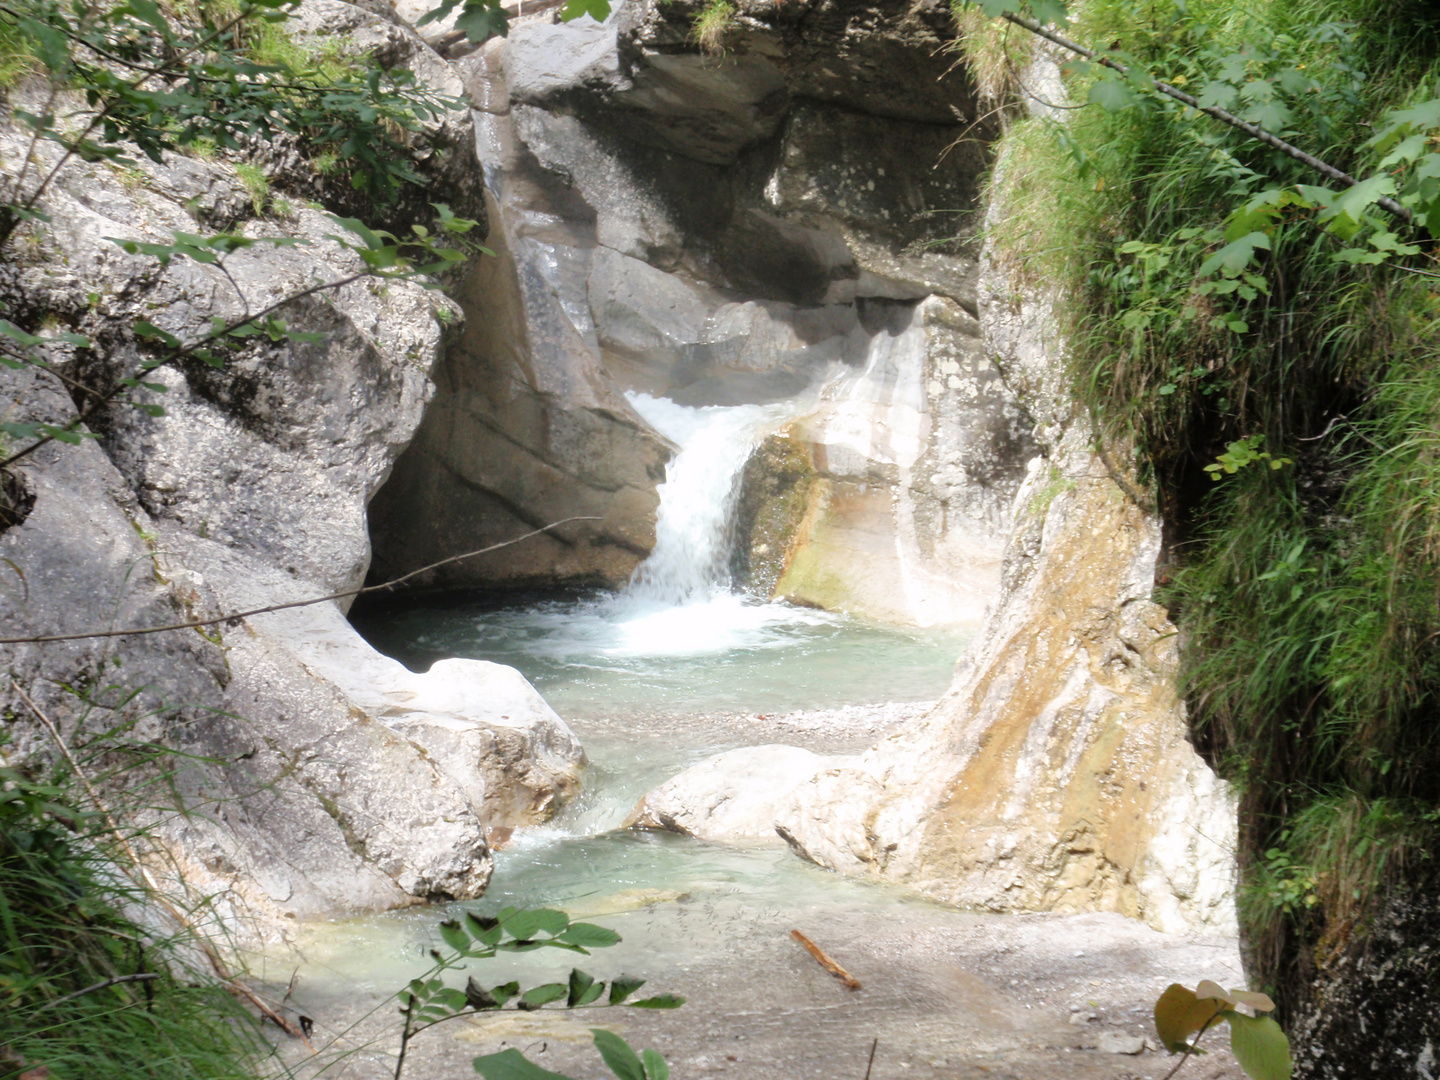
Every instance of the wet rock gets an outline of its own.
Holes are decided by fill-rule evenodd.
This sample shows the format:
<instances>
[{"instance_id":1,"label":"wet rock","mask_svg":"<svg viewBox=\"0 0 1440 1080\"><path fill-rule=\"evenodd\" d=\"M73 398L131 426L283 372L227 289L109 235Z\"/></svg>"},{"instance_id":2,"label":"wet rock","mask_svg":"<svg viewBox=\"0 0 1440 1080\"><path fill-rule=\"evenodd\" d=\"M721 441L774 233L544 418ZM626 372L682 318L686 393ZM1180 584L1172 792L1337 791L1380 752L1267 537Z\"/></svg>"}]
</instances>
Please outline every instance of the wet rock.
<instances>
[{"instance_id":1,"label":"wet rock","mask_svg":"<svg viewBox=\"0 0 1440 1080\"><path fill-rule=\"evenodd\" d=\"M624 826L668 830L711 840L775 839L775 812L792 789L822 769L833 766L844 759L822 756L797 747L774 744L728 751L701 762L647 793L628 817Z\"/></svg>"}]
</instances>

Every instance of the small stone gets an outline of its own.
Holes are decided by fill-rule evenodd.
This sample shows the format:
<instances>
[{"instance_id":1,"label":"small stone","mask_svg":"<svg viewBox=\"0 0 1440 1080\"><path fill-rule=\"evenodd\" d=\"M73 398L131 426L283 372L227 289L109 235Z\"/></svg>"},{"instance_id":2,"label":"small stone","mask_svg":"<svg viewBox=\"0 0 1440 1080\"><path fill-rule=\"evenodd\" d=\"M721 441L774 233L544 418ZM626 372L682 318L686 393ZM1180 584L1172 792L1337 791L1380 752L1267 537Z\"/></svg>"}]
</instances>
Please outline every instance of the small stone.
<instances>
[{"instance_id":1,"label":"small stone","mask_svg":"<svg viewBox=\"0 0 1440 1080\"><path fill-rule=\"evenodd\" d=\"M1145 1048L1146 1040L1139 1036L1131 1035L1121 1031L1104 1031L1098 1037L1096 1047L1102 1053L1133 1055L1141 1053Z\"/></svg>"}]
</instances>

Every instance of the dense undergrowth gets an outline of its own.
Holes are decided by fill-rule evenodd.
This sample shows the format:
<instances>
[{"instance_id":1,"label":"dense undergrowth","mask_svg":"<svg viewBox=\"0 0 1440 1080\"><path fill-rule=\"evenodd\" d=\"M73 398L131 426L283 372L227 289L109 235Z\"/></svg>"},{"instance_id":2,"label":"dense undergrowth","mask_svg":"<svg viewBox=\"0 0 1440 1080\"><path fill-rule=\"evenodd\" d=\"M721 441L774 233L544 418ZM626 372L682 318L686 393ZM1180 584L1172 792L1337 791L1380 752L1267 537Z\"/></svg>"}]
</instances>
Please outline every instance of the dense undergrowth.
<instances>
[{"instance_id":1,"label":"dense undergrowth","mask_svg":"<svg viewBox=\"0 0 1440 1080\"><path fill-rule=\"evenodd\" d=\"M1440 271L1425 229L1402 226L1377 209L1354 230L1323 227L1326 215L1288 195L1325 182L1307 167L1187 108L1095 87L1094 70L1071 72L1064 120L1025 118L1009 132L998 185L1008 213L992 239L1018 279L1061 284L1077 392L1109 439L1129 445L1166 518L1169 557L1161 582L1182 634L1183 682L1197 745L1242 792L1241 916L1251 969L1293 1011L1328 960L1362 937L1379 898L1407 889L1426 893L1440 880L1440 647ZM1070 36L1124 53L1157 77L1223 104L1358 178L1402 172L1368 141L1390 111L1440 96L1440 11L1424 0L1261 0L1243 5L1232 0L1097 0L1084 6ZM1024 32L998 23L971 37L972 60L993 87L1017 77L1003 44ZM1233 242L1251 228L1264 238L1241 252ZM1440 146L1433 123L1413 145ZM1265 203L1247 225L1236 210ZM1382 252L1391 229L1402 251Z\"/></svg>"},{"instance_id":2,"label":"dense undergrowth","mask_svg":"<svg viewBox=\"0 0 1440 1080\"><path fill-rule=\"evenodd\" d=\"M241 1080L256 1076L263 1048L253 1018L215 982L214 973L196 967L198 938L157 904L155 895L128 859L129 844L103 812L80 809L79 787L64 770L37 779L32 770L0 767L0 1080L28 1077L67 1080L104 1077L108 1080Z\"/></svg>"}]
</instances>

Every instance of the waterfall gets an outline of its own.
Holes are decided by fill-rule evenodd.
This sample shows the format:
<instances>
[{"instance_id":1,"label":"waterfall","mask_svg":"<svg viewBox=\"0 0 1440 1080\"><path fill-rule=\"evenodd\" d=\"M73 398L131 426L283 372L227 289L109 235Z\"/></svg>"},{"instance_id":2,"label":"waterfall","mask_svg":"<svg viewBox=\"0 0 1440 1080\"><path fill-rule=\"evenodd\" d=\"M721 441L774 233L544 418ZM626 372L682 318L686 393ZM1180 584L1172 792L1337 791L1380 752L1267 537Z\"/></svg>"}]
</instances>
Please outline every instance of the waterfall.
<instances>
[{"instance_id":1,"label":"waterfall","mask_svg":"<svg viewBox=\"0 0 1440 1080\"><path fill-rule=\"evenodd\" d=\"M765 435L796 415L796 402L761 405L688 407L645 394L626 394L636 411L654 428L679 447L677 453L667 466L666 479L657 489L660 498L654 548L632 577L625 596L649 604L675 606L698 600L728 589L735 506L739 495L741 473L753 449Z\"/></svg>"}]
</instances>

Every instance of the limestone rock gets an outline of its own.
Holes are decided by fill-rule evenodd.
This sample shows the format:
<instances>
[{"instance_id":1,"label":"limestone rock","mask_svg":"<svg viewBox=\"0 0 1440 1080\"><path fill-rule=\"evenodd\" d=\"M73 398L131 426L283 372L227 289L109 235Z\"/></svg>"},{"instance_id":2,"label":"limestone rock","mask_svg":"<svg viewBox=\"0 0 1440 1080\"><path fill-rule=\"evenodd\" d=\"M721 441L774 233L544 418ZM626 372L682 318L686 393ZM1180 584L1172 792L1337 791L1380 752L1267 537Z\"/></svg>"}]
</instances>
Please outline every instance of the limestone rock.
<instances>
[{"instance_id":1,"label":"limestone rock","mask_svg":"<svg viewBox=\"0 0 1440 1080\"><path fill-rule=\"evenodd\" d=\"M819 771L844 760L822 756L798 747L773 744L727 751L694 765L646 794L627 818L624 826L674 831L709 840L775 840L775 813L792 790Z\"/></svg>"},{"instance_id":2,"label":"limestone rock","mask_svg":"<svg viewBox=\"0 0 1440 1080\"><path fill-rule=\"evenodd\" d=\"M568 730L515 672L456 661L422 676L378 655L351 630L335 601L196 629L5 648L7 670L77 745L117 728L139 743L171 746L185 755L157 764L146 755L123 775L141 793L165 771L187 814L159 816L115 788L116 809L133 814L157 848L155 874L177 873L206 893L229 889L235 915L309 915L341 909L378 910L432 897L475 897L490 877L487 830L543 819L571 789L584 756ZM218 371L200 363L157 369L147 378L167 391L138 391L159 417L116 404L93 419L98 441L45 446L18 466L29 513L0 532L6 574L0 590L0 622L15 635L163 625L353 589L366 574L365 507L420 420L449 302L415 285L356 283L280 310L290 325L324 334L323 344L278 345L254 338ZM258 218L226 162L171 158L120 174L103 163L67 165L43 203L50 220L0 278L8 317L29 324L52 316L102 344L92 355L60 349L51 358L73 377L104 385L148 348L128 328L142 317L183 338L319 280L334 280L355 270L357 258L322 237L335 225L311 209ZM306 241L301 247L254 246L227 257L225 270L178 259L167 268L125 255L107 236L156 242L193 227L196 212L253 236ZM7 419L57 422L74 415L70 397L33 369L3 371L0 384ZM9 756L55 752L7 680L0 695L17 722ZM390 22L327 0L317 32L341 18L360 35ZM4 160L22 160L27 138L9 128L0 131ZM403 33L397 40L423 57L425 47Z\"/></svg>"},{"instance_id":3,"label":"limestone rock","mask_svg":"<svg viewBox=\"0 0 1440 1080\"><path fill-rule=\"evenodd\" d=\"M836 870L908 881L948 902L997 910L1117 910L1168 931L1202 926L1233 933L1234 800L1189 745L1182 704L1176 699L1174 628L1150 596L1161 540L1159 519L1131 500L1090 446L1090 429L1071 403L1048 305L1043 299L1014 303L1015 287L993 266L982 283L981 318L988 351L1011 384L1025 386L1042 447L1013 503L1014 526L1006 543L998 597L962 663L953 689L919 727L891 737L862 756L854 769L821 774L798 788L778 824L797 852Z\"/></svg>"},{"instance_id":4,"label":"limestone rock","mask_svg":"<svg viewBox=\"0 0 1440 1080\"><path fill-rule=\"evenodd\" d=\"M786 596L899 621L974 621L999 559L1002 519L1029 453L1020 412L996 377L977 368L974 237L990 126L963 71L946 72L953 29L940 9L829 3L801 21L770 4L745 5L719 64L688 40L693 5L623 4L605 24L519 18L510 34L458 62L475 114L498 260L483 262L457 294L469 318L437 371L438 394L411 446L369 508L377 576L390 576L569 517L594 518L433 574L430 584L622 584L654 543L655 491L671 449L630 410L623 393L638 390L694 405L776 401L849 373L813 440L828 456L820 471L836 490L812 494L821 538L808 543L809 567ZM856 558L879 568L863 599L825 590L821 582L847 574ZM872 460L868 435L893 423L903 451L879 434Z\"/></svg>"}]
</instances>

